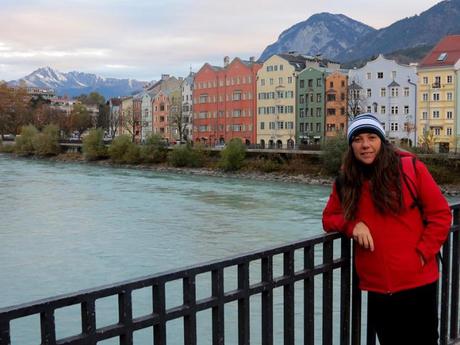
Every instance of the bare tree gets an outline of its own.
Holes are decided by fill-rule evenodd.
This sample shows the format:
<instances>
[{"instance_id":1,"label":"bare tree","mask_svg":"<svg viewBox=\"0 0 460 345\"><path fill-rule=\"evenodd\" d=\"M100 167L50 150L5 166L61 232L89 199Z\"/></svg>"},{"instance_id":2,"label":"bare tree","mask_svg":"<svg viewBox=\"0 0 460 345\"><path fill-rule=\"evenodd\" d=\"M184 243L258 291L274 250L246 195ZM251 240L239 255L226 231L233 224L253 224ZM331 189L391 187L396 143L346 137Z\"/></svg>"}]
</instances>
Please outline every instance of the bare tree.
<instances>
[{"instance_id":1,"label":"bare tree","mask_svg":"<svg viewBox=\"0 0 460 345\"><path fill-rule=\"evenodd\" d=\"M364 94L364 91L357 81L353 79L350 84L348 90L348 111L347 115L349 120L353 120L355 117L361 113L364 107L366 102L366 98Z\"/></svg>"},{"instance_id":2,"label":"bare tree","mask_svg":"<svg viewBox=\"0 0 460 345\"><path fill-rule=\"evenodd\" d=\"M184 116L180 94L175 94L170 97L170 107L169 116L171 125L171 129L176 129L178 134L178 139L181 141L187 141L186 129L188 124L187 120Z\"/></svg>"}]
</instances>

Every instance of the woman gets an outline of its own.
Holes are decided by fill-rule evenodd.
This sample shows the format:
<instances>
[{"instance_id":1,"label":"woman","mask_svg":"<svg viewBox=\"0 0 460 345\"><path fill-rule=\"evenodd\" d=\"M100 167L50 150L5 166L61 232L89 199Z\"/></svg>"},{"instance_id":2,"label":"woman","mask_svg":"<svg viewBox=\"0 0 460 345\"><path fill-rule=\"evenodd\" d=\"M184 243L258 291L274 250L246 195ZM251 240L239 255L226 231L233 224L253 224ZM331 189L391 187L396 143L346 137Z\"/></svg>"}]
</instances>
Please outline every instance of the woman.
<instances>
[{"instance_id":1,"label":"woman","mask_svg":"<svg viewBox=\"0 0 460 345\"><path fill-rule=\"evenodd\" d=\"M323 214L323 226L326 232L341 231L356 241L355 263L361 290L368 290L368 304L370 321L374 324L381 345L415 344L434 345L438 341L437 292L436 285L439 275L436 256L448 234L451 223L451 213L447 202L424 164L395 150L385 138L385 132L377 118L370 114L362 114L350 123L347 135L349 148Z\"/></svg>"}]
</instances>

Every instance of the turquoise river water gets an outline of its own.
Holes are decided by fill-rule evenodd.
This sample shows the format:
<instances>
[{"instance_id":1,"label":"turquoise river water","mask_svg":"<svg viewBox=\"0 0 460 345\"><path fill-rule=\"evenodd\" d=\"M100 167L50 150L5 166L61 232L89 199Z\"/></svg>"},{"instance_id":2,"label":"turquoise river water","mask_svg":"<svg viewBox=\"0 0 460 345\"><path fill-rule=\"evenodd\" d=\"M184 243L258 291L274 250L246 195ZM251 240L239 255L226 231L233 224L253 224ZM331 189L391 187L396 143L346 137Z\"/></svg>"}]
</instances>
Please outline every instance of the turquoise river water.
<instances>
[{"instance_id":1,"label":"turquoise river water","mask_svg":"<svg viewBox=\"0 0 460 345\"><path fill-rule=\"evenodd\" d=\"M187 176L132 169L102 167L97 165L16 159L0 154L0 232L2 247L0 254L1 271L0 278L1 293L0 307L12 305L150 274L305 238L321 233L321 213L329 193L329 187L206 177ZM32 317L12 322L12 344L39 344L39 317ZM70 307L56 313L57 337L79 334L78 308ZM97 326L116 321L116 299L97 302ZM210 312L198 317L198 344L210 344ZM236 339L236 304L230 305L226 322L227 343L232 344ZM180 344L182 321L172 321L168 328L168 344ZM151 304L149 298L141 293L133 296L134 316ZM275 293L275 342L282 343L282 334L277 324L277 309L281 310L282 290ZM136 332L134 339L136 344L152 344L152 330ZM251 325L252 343L258 344L260 325ZM209 288L209 284L197 282L197 298ZM259 301L251 302L252 310L257 313ZM100 344L117 344L117 341L105 341Z\"/></svg>"}]
</instances>

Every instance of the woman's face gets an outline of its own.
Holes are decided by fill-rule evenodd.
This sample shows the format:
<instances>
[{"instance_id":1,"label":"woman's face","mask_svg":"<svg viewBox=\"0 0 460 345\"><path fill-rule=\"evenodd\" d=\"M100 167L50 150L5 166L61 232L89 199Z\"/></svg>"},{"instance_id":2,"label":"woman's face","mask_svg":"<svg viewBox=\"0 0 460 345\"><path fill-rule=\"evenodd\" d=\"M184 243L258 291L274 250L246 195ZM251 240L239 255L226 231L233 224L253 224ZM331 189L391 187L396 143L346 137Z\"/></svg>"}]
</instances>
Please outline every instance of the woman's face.
<instances>
[{"instance_id":1,"label":"woman's face","mask_svg":"<svg viewBox=\"0 0 460 345\"><path fill-rule=\"evenodd\" d=\"M361 133L354 137L351 145L355 158L364 164L372 164L376 158L381 148L382 142L380 138L377 134L371 133Z\"/></svg>"}]
</instances>

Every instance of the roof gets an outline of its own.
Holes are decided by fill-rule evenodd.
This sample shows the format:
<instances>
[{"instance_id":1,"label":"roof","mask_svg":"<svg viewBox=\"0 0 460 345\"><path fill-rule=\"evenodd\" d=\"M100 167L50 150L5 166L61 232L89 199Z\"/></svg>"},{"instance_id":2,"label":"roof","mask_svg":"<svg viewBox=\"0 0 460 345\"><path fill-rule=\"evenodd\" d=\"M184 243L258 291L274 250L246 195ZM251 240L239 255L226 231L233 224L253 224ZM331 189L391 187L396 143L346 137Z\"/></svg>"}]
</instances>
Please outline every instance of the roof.
<instances>
[{"instance_id":1,"label":"roof","mask_svg":"<svg viewBox=\"0 0 460 345\"><path fill-rule=\"evenodd\" d=\"M419 66L419 68L438 67L442 67L451 66L455 65L460 58L460 35L449 35L451 36L446 36L424 57ZM445 56L441 54L446 53Z\"/></svg>"},{"instance_id":2,"label":"roof","mask_svg":"<svg viewBox=\"0 0 460 345\"><path fill-rule=\"evenodd\" d=\"M388 86L389 87L398 87L401 85L399 84L393 80Z\"/></svg>"},{"instance_id":3,"label":"roof","mask_svg":"<svg viewBox=\"0 0 460 345\"><path fill-rule=\"evenodd\" d=\"M362 89L362 87L357 83L353 80L349 86L349 89L356 90Z\"/></svg>"},{"instance_id":4,"label":"roof","mask_svg":"<svg viewBox=\"0 0 460 345\"><path fill-rule=\"evenodd\" d=\"M276 54L279 56L287 61L288 61L288 63L294 67L297 72L306 68L306 58L303 56L299 54Z\"/></svg>"}]
</instances>

